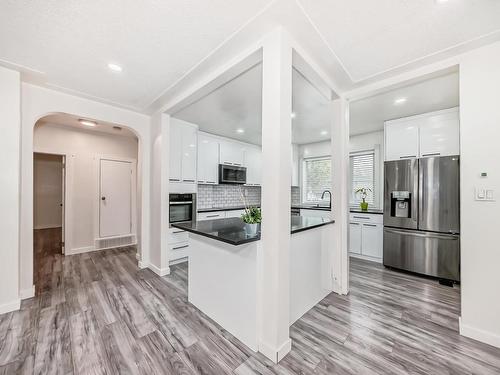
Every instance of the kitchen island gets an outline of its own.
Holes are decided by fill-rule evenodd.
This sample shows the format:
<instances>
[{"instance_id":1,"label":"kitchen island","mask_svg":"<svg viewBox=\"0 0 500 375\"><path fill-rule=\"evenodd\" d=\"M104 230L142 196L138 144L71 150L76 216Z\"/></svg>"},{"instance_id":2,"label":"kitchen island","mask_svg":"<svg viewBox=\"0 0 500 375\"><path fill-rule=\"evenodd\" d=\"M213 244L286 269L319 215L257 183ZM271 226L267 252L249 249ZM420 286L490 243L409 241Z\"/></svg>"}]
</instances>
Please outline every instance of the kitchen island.
<instances>
[{"instance_id":1,"label":"kitchen island","mask_svg":"<svg viewBox=\"0 0 500 375\"><path fill-rule=\"evenodd\" d=\"M260 285L258 279L260 256L262 250L260 233L248 236L243 222L239 217L175 224L171 226L190 232L188 291L189 301L254 351L258 351L259 347L258 333L259 329L260 297L260 289L266 286ZM290 265L290 325L332 291L333 283L331 276L332 272L329 227L334 221L328 218L291 216Z\"/></svg>"}]
</instances>

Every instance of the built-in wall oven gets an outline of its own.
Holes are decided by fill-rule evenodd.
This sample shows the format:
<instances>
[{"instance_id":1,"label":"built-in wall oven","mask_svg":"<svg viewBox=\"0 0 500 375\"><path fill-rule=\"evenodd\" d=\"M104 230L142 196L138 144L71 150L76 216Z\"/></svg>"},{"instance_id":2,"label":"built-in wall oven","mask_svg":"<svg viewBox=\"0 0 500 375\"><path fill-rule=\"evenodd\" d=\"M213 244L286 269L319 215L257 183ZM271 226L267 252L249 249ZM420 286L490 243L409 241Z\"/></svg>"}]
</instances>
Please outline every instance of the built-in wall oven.
<instances>
[{"instance_id":1,"label":"built-in wall oven","mask_svg":"<svg viewBox=\"0 0 500 375\"><path fill-rule=\"evenodd\" d=\"M190 193L171 193L169 196L169 224L176 223L196 221L196 194Z\"/></svg>"},{"instance_id":2,"label":"built-in wall oven","mask_svg":"<svg viewBox=\"0 0 500 375\"><path fill-rule=\"evenodd\" d=\"M246 184L246 176L247 168L245 167L222 164L219 164L219 184Z\"/></svg>"}]
</instances>

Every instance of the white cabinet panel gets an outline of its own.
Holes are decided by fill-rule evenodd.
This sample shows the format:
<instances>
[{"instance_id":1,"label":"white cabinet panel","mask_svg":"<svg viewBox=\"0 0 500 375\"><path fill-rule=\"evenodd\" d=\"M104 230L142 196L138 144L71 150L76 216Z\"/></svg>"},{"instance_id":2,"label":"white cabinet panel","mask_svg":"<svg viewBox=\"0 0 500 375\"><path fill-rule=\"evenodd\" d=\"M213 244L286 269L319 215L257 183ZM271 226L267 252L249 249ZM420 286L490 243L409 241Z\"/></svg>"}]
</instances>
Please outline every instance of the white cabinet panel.
<instances>
[{"instance_id":1,"label":"white cabinet panel","mask_svg":"<svg viewBox=\"0 0 500 375\"><path fill-rule=\"evenodd\" d=\"M458 109L453 109L451 110L443 112L424 118L420 128L420 157L436 156L459 155L459 116Z\"/></svg>"},{"instance_id":2,"label":"white cabinet panel","mask_svg":"<svg viewBox=\"0 0 500 375\"><path fill-rule=\"evenodd\" d=\"M182 160L182 136L181 125L180 125L174 121L171 121L170 128L170 136L169 143L170 147L169 156L169 179L174 182L181 181L182 175L182 170L181 166Z\"/></svg>"},{"instance_id":3,"label":"white cabinet panel","mask_svg":"<svg viewBox=\"0 0 500 375\"><path fill-rule=\"evenodd\" d=\"M300 209L300 214L301 216L318 217L331 217L331 211L326 210L306 209Z\"/></svg>"},{"instance_id":4,"label":"white cabinet panel","mask_svg":"<svg viewBox=\"0 0 500 375\"><path fill-rule=\"evenodd\" d=\"M226 212L224 211L214 211L212 212L201 212L197 213L197 221L211 220L225 218L226 216Z\"/></svg>"},{"instance_id":5,"label":"white cabinet panel","mask_svg":"<svg viewBox=\"0 0 500 375\"><path fill-rule=\"evenodd\" d=\"M260 185L262 181L262 152L260 148L254 147L247 147L245 153L245 165L247 169L247 185Z\"/></svg>"},{"instance_id":6,"label":"white cabinet panel","mask_svg":"<svg viewBox=\"0 0 500 375\"><path fill-rule=\"evenodd\" d=\"M361 254L361 230L362 224L360 223L351 222L349 228L350 226L349 241L349 251L352 253L357 254Z\"/></svg>"},{"instance_id":7,"label":"white cabinet panel","mask_svg":"<svg viewBox=\"0 0 500 375\"><path fill-rule=\"evenodd\" d=\"M183 182L196 182L196 172L197 150L197 128L190 126L182 126L181 131L182 138L181 169L182 169L181 176Z\"/></svg>"},{"instance_id":8,"label":"white cabinet panel","mask_svg":"<svg viewBox=\"0 0 500 375\"><path fill-rule=\"evenodd\" d=\"M383 226L379 224L371 224L367 223L362 225L361 244L361 254L365 256L376 258L382 258L383 248Z\"/></svg>"},{"instance_id":9,"label":"white cabinet panel","mask_svg":"<svg viewBox=\"0 0 500 375\"><path fill-rule=\"evenodd\" d=\"M198 136L198 161L197 174L198 182L209 184L218 184L219 145L219 141L215 138L199 133Z\"/></svg>"},{"instance_id":10,"label":"white cabinet panel","mask_svg":"<svg viewBox=\"0 0 500 375\"><path fill-rule=\"evenodd\" d=\"M244 166L245 147L241 144L237 142L233 142L229 140L225 141L220 141L220 156L219 160L221 164L226 164L240 166Z\"/></svg>"},{"instance_id":11,"label":"white cabinet panel","mask_svg":"<svg viewBox=\"0 0 500 375\"><path fill-rule=\"evenodd\" d=\"M241 218L245 211L243 210L230 210L226 211L226 218Z\"/></svg>"},{"instance_id":12,"label":"white cabinet panel","mask_svg":"<svg viewBox=\"0 0 500 375\"><path fill-rule=\"evenodd\" d=\"M412 120L404 121L398 120L385 122L385 160L396 160L419 157L419 119L416 120Z\"/></svg>"}]
</instances>

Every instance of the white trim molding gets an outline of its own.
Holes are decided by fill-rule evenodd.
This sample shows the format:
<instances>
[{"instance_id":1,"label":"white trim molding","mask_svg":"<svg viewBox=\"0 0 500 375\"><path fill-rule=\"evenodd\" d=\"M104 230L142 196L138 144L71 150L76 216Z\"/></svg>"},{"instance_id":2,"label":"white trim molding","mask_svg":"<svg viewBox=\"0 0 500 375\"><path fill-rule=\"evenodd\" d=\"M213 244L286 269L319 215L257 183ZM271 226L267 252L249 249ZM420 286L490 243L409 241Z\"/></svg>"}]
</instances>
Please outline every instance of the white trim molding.
<instances>
[{"instance_id":1,"label":"white trim molding","mask_svg":"<svg viewBox=\"0 0 500 375\"><path fill-rule=\"evenodd\" d=\"M2 314L18 310L20 309L21 299L16 299L16 300L0 305L0 314Z\"/></svg>"},{"instance_id":2,"label":"white trim molding","mask_svg":"<svg viewBox=\"0 0 500 375\"><path fill-rule=\"evenodd\" d=\"M291 349L292 343L291 339L288 339L277 348L275 348L268 344L262 341L259 344L258 351L275 363L277 363L289 353Z\"/></svg>"},{"instance_id":3,"label":"white trim molding","mask_svg":"<svg viewBox=\"0 0 500 375\"><path fill-rule=\"evenodd\" d=\"M495 334L481 329L464 324L461 317L459 317L459 327L460 335L491 345L500 348L500 335Z\"/></svg>"},{"instance_id":4,"label":"white trim molding","mask_svg":"<svg viewBox=\"0 0 500 375\"><path fill-rule=\"evenodd\" d=\"M35 296L35 285L33 285L31 286L33 287L20 290L19 295L20 299L22 300L32 298Z\"/></svg>"},{"instance_id":5,"label":"white trim molding","mask_svg":"<svg viewBox=\"0 0 500 375\"><path fill-rule=\"evenodd\" d=\"M159 268L154 265L150 263L148 266L149 270L150 269L156 274L161 277L165 276L170 274L170 268L171 267ZM141 261L140 263L142 264L138 266L142 269L141 265L143 265Z\"/></svg>"}]
</instances>

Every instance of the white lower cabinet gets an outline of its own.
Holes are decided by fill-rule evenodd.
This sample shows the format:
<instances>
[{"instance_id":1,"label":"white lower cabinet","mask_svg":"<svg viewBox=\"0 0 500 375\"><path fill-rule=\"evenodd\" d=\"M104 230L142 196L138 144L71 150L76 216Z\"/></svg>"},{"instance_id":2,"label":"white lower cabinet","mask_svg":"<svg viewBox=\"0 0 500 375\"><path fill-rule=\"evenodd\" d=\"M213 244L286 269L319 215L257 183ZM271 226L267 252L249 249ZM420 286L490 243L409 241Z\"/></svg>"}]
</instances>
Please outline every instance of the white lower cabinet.
<instances>
[{"instance_id":1,"label":"white lower cabinet","mask_svg":"<svg viewBox=\"0 0 500 375\"><path fill-rule=\"evenodd\" d=\"M196 220L198 221L211 220L225 218L226 216L226 211L213 211L211 212L199 212L198 211Z\"/></svg>"},{"instance_id":2,"label":"white lower cabinet","mask_svg":"<svg viewBox=\"0 0 500 375\"><path fill-rule=\"evenodd\" d=\"M230 210L226 211L226 218L241 218L241 217L245 212L245 210L243 209L239 210Z\"/></svg>"},{"instance_id":3,"label":"white lower cabinet","mask_svg":"<svg viewBox=\"0 0 500 375\"><path fill-rule=\"evenodd\" d=\"M350 255L378 262L382 262L383 254L383 215L375 214L357 214L351 213L350 218L349 245L349 249Z\"/></svg>"},{"instance_id":4,"label":"white lower cabinet","mask_svg":"<svg viewBox=\"0 0 500 375\"><path fill-rule=\"evenodd\" d=\"M189 248L189 237L188 232L175 228L169 228L168 239L168 244L170 252L169 257L169 262L172 264L183 261L189 256L188 252Z\"/></svg>"}]
</instances>

